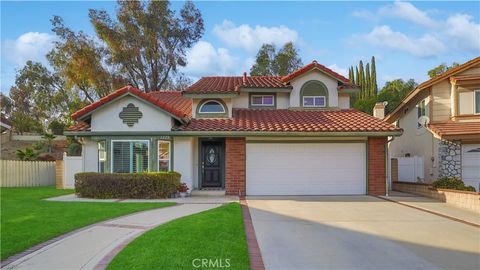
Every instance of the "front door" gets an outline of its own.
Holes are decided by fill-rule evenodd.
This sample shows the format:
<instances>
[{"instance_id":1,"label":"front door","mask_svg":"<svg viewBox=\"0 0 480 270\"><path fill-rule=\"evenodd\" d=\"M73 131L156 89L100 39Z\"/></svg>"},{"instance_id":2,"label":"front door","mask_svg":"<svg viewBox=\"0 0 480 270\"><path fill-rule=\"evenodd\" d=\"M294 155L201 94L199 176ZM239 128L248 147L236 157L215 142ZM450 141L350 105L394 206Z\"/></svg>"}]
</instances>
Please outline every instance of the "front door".
<instances>
[{"instance_id":1,"label":"front door","mask_svg":"<svg viewBox=\"0 0 480 270\"><path fill-rule=\"evenodd\" d=\"M210 188L215 187L219 188L222 187L223 177L223 141L202 141L201 148L201 164L202 186L204 188Z\"/></svg>"}]
</instances>

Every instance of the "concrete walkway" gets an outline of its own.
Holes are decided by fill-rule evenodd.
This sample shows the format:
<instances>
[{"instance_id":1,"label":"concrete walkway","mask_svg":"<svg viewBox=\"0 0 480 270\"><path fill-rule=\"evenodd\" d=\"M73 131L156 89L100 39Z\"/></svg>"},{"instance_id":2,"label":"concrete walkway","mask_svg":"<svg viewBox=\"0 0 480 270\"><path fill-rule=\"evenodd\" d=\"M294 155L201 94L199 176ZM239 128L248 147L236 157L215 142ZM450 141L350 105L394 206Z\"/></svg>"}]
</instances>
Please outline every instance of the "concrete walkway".
<instances>
[{"instance_id":1,"label":"concrete walkway","mask_svg":"<svg viewBox=\"0 0 480 270\"><path fill-rule=\"evenodd\" d=\"M387 199L407 205L433 212L460 220L480 226L480 213L475 212L464 208L459 207L443 202L429 198L395 191L391 193L388 197L382 197Z\"/></svg>"},{"instance_id":2,"label":"concrete walkway","mask_svg":"<svg viewBox=\"0 0 480 270\"><path fill-rule=\"evenodd\" d=\"M142 203L149 202L153 203L166 202L174 202L180 204L224 204L232 202L239 202L239 196L192 196L184 198L155 199L99 199L81 198L74 194L65 195L49 198L45 200L52 201L60 201L65 202L69 201L76 202L116 202L127 203L138 202Z\"/></svg>"},{"instance_id":3,"label":"concrete walkway","mask_svg":"<svg viewBox=\"0 0 480 270\"><path fill-rule=\"evenodd\" d=\"M125 216L86 227L86 228L48 245L9 264L1 269L104 269L117 253L130 242L140 235L153 228L159 225L181 217L201 212L220 206L222 204L184 204L141 212Z\"/></svg>"}]
</instances>

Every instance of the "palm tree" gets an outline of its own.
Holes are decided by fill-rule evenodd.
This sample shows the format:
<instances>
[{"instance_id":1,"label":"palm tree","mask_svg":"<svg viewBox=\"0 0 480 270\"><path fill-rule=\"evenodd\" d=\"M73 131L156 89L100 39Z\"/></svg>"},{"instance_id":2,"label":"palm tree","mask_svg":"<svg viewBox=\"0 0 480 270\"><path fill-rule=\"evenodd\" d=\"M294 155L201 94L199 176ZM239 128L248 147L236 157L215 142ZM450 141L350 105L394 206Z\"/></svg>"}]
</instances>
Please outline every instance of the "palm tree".
<instances>
[{"instance_id":1,"label":"palm tree","mask_svg":"<svg viewBox=\"0 0 480 270\"><path fill-rule=\"evenodd\" d=\"M42 137L43 139L48 141L48 153L51 154L52 150L52 141L57 137L51 133L44 133L44 135Z\"/></svg>"},{"instance_id":2,"label":"palm tree","mask_svg":"<svg viewBox=\"0 0 480 270\"><path fill-rule=\"evenodd\" d=\"M25 161L32 161L37 159L39 155L40 154L31 148L27 148L24 150L17 150L17 156L20 160Z\"/></svg>"}]
</instances>

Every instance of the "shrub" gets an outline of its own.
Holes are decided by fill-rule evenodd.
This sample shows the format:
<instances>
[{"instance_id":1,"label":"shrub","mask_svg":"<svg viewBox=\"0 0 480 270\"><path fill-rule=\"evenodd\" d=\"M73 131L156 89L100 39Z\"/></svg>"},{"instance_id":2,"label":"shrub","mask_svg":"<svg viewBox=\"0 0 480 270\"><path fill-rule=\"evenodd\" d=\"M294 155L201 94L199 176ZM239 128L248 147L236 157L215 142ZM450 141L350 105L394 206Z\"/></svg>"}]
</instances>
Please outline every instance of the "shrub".
<instances>
[{"instance_id":1,"label":"shrub","mask_svg":"<svg viewBox=\"0 0 480 270\"><path fill-rule=\"evenodd\" d=\"M180 184L181 175L176 172L148 172L144 173L77 173L75 176L75 189L77 194L82 197L105 199L114 198L134 198L143 199L166 198L177 192L177 188Z\"/></svg>"},{"instance_id":2,"label":"shrub","mask_svg":"<svg viewBox=\"0 0 480 270\"><path fill-rule=\"evenodd\" d=\"M452 189L457 190L476 191L474 187L470 186L465 186L464 182L460 179L456 177L442 177L432 183L432 187L437 188Z\"/></svg>"},{"instance_id":3,"label":"shrub","mask_svg":"<svg viewBox=\"0 0 480 270\"><path fill-rule=\"evenodd\" d=\"M37 159L39 155L39 153L33 149L31 148L27 148L23 150L18 149L16 154L19 159L23 161L33 161Z\"/></svg>"},{"instance_id":4,"label":"shrub","mask_svg":"<svg viewBox=\"0 0 480 270\"><path fill-rule=\"evenodd\" d=\"M64 130L65 126L65 124L57 120L54 120L49 123L48 127L54 135L63 135Z\"/></svg>"},{"instance_id":5,"label":"shrub","mask_svg":"<svg viewBox=\"0 0 480 270\"><path fill-rule=\"evenodd\" d=\"M32 147L33 149L41 152L44 152L45 148L44 142L42 141L38 141L34 143L33 142Z\"/></svg>"},{"instance_id":6,"label":"shrub","mask_svg":"<svg viewBox=\"0 0 480 270\"><path fill-rule=\"evenodd\" d=\"M69 156L80 156L82 151L82 148L80 144L75 142L71 142L73 143L68 144L67 148L67 152Z\"/></svg>"}]
</instances>

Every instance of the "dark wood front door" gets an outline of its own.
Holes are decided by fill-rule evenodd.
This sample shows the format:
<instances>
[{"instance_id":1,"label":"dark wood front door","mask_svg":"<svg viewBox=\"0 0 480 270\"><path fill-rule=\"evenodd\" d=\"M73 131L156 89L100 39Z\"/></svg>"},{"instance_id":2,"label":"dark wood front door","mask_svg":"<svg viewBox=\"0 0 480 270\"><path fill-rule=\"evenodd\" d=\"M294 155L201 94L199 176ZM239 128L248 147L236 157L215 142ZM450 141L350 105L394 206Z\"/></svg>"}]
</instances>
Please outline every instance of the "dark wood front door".
<instances>
[{"instance_id":1,"label":"dark wood front door","mask_svg":"<svg viewBox=\"0 0 480 270\"><path fill-rule=\"evenodd\" d=\"M203 141L201 147L201 165L202 183L202 187L206 188L211 187L222 187L223 175L223 141Z\"/></svg>"}]
</instances>

